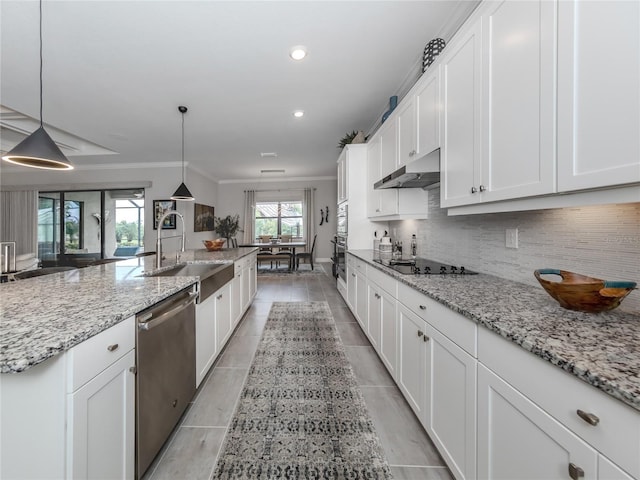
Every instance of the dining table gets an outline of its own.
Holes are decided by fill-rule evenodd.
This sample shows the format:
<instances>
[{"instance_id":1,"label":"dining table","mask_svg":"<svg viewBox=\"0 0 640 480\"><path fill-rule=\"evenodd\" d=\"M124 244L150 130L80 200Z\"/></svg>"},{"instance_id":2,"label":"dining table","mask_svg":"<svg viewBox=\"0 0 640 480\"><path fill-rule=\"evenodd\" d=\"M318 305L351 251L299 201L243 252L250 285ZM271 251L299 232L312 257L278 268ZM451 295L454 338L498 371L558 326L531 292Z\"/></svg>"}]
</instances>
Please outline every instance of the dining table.
<instances>
[{"instance_id":1,"label":"dining table","mask_svg":"<svg viewBox=\"0 0 640 480\"><path fill-rule=\"evenodd\" d=\"M289 266L289 271L295 270L295 262L296 248L304 248L308 244L304 241L278 242L271 242L256 242L240 244L239 247L256 247L262 249L269 249L272 253L274 249L289 249L292 255L291 260Z\"/></svg>"}]
</instances>

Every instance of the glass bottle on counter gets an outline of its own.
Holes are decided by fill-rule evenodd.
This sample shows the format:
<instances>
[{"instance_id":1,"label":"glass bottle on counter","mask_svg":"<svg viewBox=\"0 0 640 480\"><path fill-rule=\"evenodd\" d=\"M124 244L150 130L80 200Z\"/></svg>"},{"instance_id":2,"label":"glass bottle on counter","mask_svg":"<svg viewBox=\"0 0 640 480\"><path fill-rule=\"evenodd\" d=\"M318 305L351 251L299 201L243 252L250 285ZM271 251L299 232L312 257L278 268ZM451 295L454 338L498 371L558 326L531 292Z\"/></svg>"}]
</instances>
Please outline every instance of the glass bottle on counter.
<instances>
[{"instance_id":1,"label":"glass bottle on counter","mask_svg":"<svg viewBox=\"0 0 640 480\"><path fill-rule=\"evenodd\" d=\"M412 236L410 250L411 257L414 258L417 256L417 241L416 236L414 233Z\"/></svg>"}]
</instances>

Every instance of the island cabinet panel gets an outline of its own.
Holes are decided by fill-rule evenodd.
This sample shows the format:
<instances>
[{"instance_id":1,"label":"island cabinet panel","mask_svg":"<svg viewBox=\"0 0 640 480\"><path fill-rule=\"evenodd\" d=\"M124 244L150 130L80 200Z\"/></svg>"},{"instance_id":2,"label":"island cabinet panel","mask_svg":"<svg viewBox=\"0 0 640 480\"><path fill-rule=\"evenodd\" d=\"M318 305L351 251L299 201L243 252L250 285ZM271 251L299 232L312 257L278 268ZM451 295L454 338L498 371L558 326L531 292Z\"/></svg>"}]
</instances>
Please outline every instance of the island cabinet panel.
<instances>
[{"instance_id":1,"label":"island cabinet panel","mask_svg":"<svg viewBox=\"0 0 640 480\"><path fill-rule=\"evenodd\" d=\"M640 131L640 22L640 3L636 1L563 1L559 2L558 19L559 42L558 51L558 190L562 192L640 182L640 143L637 136Z\"/></svg>"},{"instance_id":2,"label":"island cabinet panel","mask_svg":"<svg viewBox=\"0 0 640 480\"><path fill-rule=\"evenodd\" d=\"M70 478L109 478L134 479L135 443L135 317L130 317L66 351L17 374L1 374L0 379L2 394L0 429L0 478L15 479Z\"/></svg>"},{"instance_id":3,"label":"island cabinet panel","mask_svg":"<svg viewBox=\"0 0 640 480\"><path fill-rule=\"evenodd\" d=\"M213 295L196 305L196 321L195 325L196 339L196 387L198 387L210 369L218 353L216 337L216 305L215 296Z\"/></svg>"},{"instance_id":4,"label":"island cabinet panel","mask_svg":"<svg viewBox=\"0 0 640 480\"><path fill-rule=\"evenodd\" d=\"M67 426L68 444L68 478L97 479L107 478L134 479L135 425L135 376L131 370L135 362L135 352L131 350L127 354L74 393L69 395L68 403L69 421Z\"/></svg>"},{"instance_id":5,"label":"island cabinet panel","mask_svg":"<svg viewBox=\"0 0 640 480\"><path fill-rule=\"evenodd\" d=\"M231 311L231 283L227 283L227 284L214 293L211 298L214 299L216 334L217 350L220 352L230 337L232 332Z\"/></svg>"},{"instance_id":6,"label":"island cabinet panel","mask_svg":"<svg viewBox=\"0 0 640 480\"><path fill-rule=\"evenodd\" d=\"M597 480L597 452L524 396L488 369L480 364L478 371L478 478L487 480L542 479L548 480L572 478L569 473L571 467L575 473L573 479Z\"/></svg>"}]
</instances>

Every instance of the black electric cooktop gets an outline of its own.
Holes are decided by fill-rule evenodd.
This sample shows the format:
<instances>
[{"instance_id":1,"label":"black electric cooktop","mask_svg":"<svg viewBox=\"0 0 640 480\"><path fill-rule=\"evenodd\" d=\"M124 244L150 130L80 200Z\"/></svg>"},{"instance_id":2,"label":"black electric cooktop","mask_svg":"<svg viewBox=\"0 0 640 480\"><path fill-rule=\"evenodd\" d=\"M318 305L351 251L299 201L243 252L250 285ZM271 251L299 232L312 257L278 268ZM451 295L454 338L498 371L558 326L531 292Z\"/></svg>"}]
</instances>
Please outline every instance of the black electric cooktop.
<instances>
[{"instance_id":1,"label":"black electric cooktop","mask_svg":"<svg viewBox=\"0 0 640 480\"><path fill-rule=\"evenodd\" d=\"M402 274L406 274L443 275L470 275L477 274L477 272L471 271L462 266L450 265L427 259L417 257L415 258L402 258L398 259L388 258L374 258L374 261L390 268Z\"/></svg>"}]
</instances>

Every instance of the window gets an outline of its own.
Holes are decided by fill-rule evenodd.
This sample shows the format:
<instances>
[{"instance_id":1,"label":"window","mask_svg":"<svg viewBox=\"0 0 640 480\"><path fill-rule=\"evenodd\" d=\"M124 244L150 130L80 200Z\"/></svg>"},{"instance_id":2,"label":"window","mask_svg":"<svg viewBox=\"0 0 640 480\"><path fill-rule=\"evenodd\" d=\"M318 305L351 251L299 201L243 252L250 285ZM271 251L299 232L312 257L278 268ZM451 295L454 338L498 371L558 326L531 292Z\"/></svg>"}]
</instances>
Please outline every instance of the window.
<instances>
[{"instance_id":1,"label":"window","mask_svg":"<svg viewBox=\"0 0 640 480\"><path fill-rule=\"evenodd\" d=\"M269 235L276 237L284 234L289 235L295 238L300 238L304 236L303 208L301 201L268 201L266 202L256 202L255 217L255 234L257 238L263 235Z\"/></svg>"},{"instance_id":2,"label":"window","mask_svg":"<svg viewBox=\"0 0 640 480\"><path fill-rule=\"evenodd\" d=\"M121 190L69 191L41 192L39 196L38 213L38 254L40 259L53 265L79 261L83 259L87 261L107 258L132 256L143 250L144 238L144 189L139 189Z\"/></svg>"}]
</instances>

